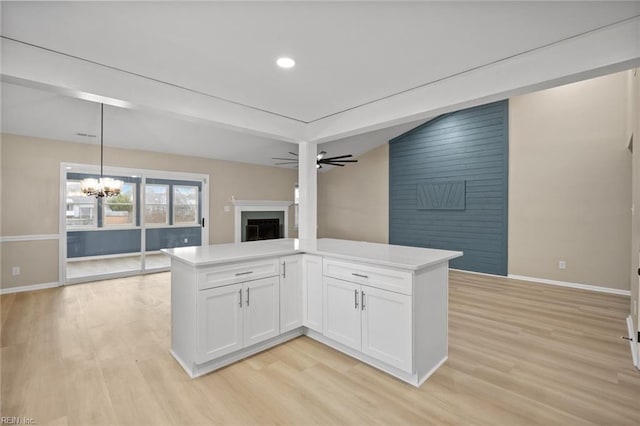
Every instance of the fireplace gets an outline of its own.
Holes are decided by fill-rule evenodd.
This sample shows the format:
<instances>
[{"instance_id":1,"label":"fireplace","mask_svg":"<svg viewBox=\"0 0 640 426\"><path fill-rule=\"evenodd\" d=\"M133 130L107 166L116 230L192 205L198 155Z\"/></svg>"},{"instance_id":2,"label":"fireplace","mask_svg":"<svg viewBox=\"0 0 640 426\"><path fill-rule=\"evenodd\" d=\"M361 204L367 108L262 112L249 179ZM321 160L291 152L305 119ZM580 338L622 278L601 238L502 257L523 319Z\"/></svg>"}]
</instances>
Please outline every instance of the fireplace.
<instances>
[{"instance_id":1,"label":"fireplace","mask_svg":"<svg viewBox=\"0 0 640 426\"><path fill-rule=\"evenodd\" d=\"M246 237L246 241L251 241L271 239L282 238L281 228L279 219L248 219L245 232Z\"/></svg>"},{"instance_id":2,"label":"fireplace","mask_svg":"<svg viewBox=\"0 0 640 426\"><path fill-rule=\"evenodd\" d=\"M288 238L288 210L293 203L288 201L254 200L238 200L232 199L235 209L235 241L239 242L261 240L279 238Z\"/></svg>"}]
</instances>

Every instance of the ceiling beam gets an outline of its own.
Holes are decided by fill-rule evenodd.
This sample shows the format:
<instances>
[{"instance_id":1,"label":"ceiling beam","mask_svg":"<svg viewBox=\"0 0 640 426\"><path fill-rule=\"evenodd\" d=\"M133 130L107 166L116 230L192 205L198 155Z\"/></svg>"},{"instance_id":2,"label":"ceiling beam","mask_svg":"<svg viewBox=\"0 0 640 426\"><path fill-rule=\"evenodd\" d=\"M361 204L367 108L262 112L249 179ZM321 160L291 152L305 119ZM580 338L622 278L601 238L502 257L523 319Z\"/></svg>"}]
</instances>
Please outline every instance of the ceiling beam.
<instances>
[{"instance_id":1,"label":"ceiling beam","mask_svg":"<svg viewBox=\"0 0 640 426\"><path fill-rule=\"evenodd\" d=\"M640 66L640 17L636 17L584 34L578 35L505 59L432 82L409 91L310 123L307 128L307 140L323 143L389 127L503 99L518 95L574 82Z\"/></svg>"},{"instance_id":2,"label":"ceiling beam","mask_svg":"<svg viewBox=\"0 0 640 426\"><path fill-rule=\"evenodd\" d=\"M1 41L2 59L2 81L50 91L81 99L104 103L125 108L146 110L172 115L181 119L206 121L223 128L289 142L297 142L304 139L305 123L247 106L235 103L110 67L3 37Z\"/></svg>"}]
</instances>

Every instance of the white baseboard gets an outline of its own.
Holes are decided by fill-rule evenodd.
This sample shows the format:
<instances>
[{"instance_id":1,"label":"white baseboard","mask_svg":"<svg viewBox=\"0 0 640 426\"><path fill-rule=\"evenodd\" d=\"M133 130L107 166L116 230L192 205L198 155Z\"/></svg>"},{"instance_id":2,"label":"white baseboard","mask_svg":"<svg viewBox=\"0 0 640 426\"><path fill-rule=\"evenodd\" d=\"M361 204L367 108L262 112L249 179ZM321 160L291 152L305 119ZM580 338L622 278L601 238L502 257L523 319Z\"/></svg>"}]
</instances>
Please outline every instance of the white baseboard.
<instances>
[{"instance_id":1,"label":"white baseboard","mask_svg":"<svg viewBox=\"0 0 640 426\"><path fill-rule=\"evenodd\" d=\"M592 285L577 283L553 280L509 274L507 277L513 279L526 281L530 282L573 288L597 292L613 294L617 295L630 296L631 294L630 290L624 290Z\"/></svg>"},{"instance_id":2,"label":"white baseboard","mask_svg":"<svg viewBox=\"0 0 640 426\"><path fill-rule=\"evenodd\" d=\"M4 288L0 288L0 295L14 293L30 291L45 289L58 287L60 286L59 282L52 282L48 283L36 284L32 285Z\"/></svg>"},{"instance_id":3,"label":"white baseboard","mask_svg":"<svg viewBox=\"0 0 640 426\"><path fill-rule=\"evenodd\" d=\"M493 277L497 277L506 278L505 276L501 275L492 274L473 271L463 270L461 269L449 268L449 270L459 272L477 275Z\"/></svg>"},{"instance_id":4,"label":"white baseboard","mask_svg":"<svg viewBox=\"0 0 640 426\"><path fill-rule=\"evenodd\" d=\"M626 296L630 296L631 294L630 290L625 290L585 284L561 281L517 275L513 274L508 274L507 276L484 273L451 268L448 268L452 271L492 277L507 278L536 283L566 287L592 291Z\"/></svg>"}]
</instances>

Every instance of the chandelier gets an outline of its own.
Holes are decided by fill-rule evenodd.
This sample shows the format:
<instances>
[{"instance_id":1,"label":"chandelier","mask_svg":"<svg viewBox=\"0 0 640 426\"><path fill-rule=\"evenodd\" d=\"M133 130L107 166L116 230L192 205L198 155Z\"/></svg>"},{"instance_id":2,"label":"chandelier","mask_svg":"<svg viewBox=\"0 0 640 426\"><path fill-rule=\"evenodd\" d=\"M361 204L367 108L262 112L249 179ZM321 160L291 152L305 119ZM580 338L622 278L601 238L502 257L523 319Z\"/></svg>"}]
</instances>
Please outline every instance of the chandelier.
<instances>
[{"instance_id":1,"label":"chandelier","mask_svg":"<svg viewBox=\"0 0 640 426\"><path fill-rule=\"evenodd\" d=\"M103 118L104 104L101 103L101 113L100 136L100 179L90 178L86 178L81 181L81 191L87 196L94 196L99 198L104 197L117 196L121 191L122 181L103 177L103 159L104 155L103 132Z\"/></svg>"}]
</instances>

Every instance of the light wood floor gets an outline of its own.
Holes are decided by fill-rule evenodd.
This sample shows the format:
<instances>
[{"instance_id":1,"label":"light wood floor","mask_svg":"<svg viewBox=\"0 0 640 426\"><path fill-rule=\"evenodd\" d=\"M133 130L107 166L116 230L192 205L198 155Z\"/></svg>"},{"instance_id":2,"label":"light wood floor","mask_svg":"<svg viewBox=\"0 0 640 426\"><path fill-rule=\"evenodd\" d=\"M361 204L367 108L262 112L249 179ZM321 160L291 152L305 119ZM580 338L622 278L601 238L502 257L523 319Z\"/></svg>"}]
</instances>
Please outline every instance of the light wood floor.
<instances>
[{"instance_id":1,"label":"light wood floor","mask_svg":"<svg viewBox=\"0 0 640 426\"><path fill-rule=\"evenodd\" d=\"M428 424L563 425L575 424L640 425L640 374L631 364L628 344L620 339L624 332L629 298L452 272L450 282L450 359L418 390L304 336L196 380L190 380L170 355L170 294L168 273L143 276L1 296L1 415L33 418L39 424L81 425L102 424L158 425L169 424L350 424L371 425Z\"/></svg>"}]
</instances>

